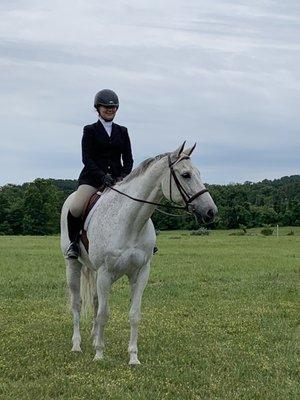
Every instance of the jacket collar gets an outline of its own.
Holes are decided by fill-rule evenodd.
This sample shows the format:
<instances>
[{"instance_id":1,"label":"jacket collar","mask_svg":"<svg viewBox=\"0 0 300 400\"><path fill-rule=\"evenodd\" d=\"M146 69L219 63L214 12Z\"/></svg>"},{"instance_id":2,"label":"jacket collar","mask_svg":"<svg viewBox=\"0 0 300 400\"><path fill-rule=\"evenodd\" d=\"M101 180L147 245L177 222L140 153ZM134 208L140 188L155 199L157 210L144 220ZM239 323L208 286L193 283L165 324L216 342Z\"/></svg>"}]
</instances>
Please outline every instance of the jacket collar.
<instances>
[{"instance_id":1,"label":"jacket collar","mask_svg":"<svg viewBox=\"0 0 300 400\"><path fill-rule=\"evenodd\" d=\"M96 123L97 129L101 131L108 139L109 137L109 136L100 120L98 118L98 121ZM111 138L112 138L116 135L117 131L117 125L114 123L112 123L112 125Z\"/></svg>"}]
</instances>

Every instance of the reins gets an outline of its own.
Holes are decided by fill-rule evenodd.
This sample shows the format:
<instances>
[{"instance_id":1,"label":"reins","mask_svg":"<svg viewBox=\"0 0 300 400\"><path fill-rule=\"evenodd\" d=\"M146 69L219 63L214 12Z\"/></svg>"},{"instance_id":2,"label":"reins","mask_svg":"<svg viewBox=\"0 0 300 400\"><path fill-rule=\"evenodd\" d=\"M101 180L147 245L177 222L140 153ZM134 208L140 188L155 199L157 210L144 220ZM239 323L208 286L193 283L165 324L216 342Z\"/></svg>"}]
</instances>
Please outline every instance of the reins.
<instances>
[{"instance_id":1,"label":"reins","mask_svg":"<svg viewBox=\"0 0 300 400\"><path fill-rule=\"evenodd\" d=\"M160 204L160 203L153 202L142 199L136 198L125 193L113 187L108 187L112 190L134 201L166 208L179 209L184 210L189 213L190 213L188 208L190 203L200 196L209 191L205 188L191 196L188 194L180 182L173 167L175 163L185 159L189 159L189 156L184 156L172 163L171 158L169 153L168 156L168 164L170 171L170 199L172 203L177 204L172 198L172 176L177 187L186 206ZM181 215L168 214L159 209L156 210L171 216L176 216L181 217Z\"/></svg>"},{"instance_id":2,"label":"reins","mask_svg":"<svg viewBox=\"0 0 300 400\"><path fill-rule=\"evenodd\" d=\"M116 192L117 192L122 195L135 201L148 204L154 205L167 208L180 209L186 210L186 207L180 206L167 205L158 203L145 200L136 198L129 195L125 193L120 191L117 189L113 187L111 187L109 188Z\"/></svg>"}]
</instances>

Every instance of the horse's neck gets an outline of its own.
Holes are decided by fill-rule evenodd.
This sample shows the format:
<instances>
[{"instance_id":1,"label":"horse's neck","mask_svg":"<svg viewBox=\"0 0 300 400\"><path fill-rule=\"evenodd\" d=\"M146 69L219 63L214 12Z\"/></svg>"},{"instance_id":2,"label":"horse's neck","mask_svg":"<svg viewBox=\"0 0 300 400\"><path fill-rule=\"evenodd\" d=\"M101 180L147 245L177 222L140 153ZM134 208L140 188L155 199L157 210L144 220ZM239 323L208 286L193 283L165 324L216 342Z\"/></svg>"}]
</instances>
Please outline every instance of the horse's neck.
<instances>
[{"instance_id":1,"label":"horse's neck","mask_svg":"<svg viewBox=\"0 0 300 400\"><path fill-rule=\"evenodd\" d=\"M119 190L133 197L152 202L159 203L163 196L161 188L161 185L163 173L167 165L166 160L162 159L151 166L141 175L126 183L120 185ZM143 203L128 199L126 210L128 216L134 225L140 228L146 223L153 213L156 206L154 205Z\"/></svg>"},{"instance_id":2,"label":"horse's neck","mask_svg":"<svg viewBox=\"0 0 300 400\"><path fill-rule=\"evenodd\" d=\"M123 192L132 196L140 197L148 201L153 201L161 199L162 194L161 187L162 176L165 168L166 161L162 159L146 169L141 175L137 176L127 183L122 183L120 186L120 190L125 191Z\"/></svg>"}]
</instances>

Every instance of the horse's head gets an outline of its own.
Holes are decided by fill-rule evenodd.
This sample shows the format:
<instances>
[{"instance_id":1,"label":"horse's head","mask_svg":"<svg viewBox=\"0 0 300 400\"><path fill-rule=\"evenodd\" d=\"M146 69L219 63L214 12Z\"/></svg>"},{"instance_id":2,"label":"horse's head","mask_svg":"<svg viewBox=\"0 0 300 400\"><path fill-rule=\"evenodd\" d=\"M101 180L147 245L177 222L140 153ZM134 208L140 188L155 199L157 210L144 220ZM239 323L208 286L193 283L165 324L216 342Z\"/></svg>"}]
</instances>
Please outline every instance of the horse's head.
<instances>
[{"instance_id":1,"label":"horse's head","mask_svg":"<svg viewBox=\"0 0 300 400\"><path fill-rule=\"evenodd\" d=\"M185 141L178 149L168 155L169 170L165 175L162 182L162 190L165 197L169 200L186 206L188 210L196 215L198 221L212 222L218 211L214 201L202 182L199 170L192 164L190 157L196 145L188 149L184 149Z\"/></svg>"}]
</instances>

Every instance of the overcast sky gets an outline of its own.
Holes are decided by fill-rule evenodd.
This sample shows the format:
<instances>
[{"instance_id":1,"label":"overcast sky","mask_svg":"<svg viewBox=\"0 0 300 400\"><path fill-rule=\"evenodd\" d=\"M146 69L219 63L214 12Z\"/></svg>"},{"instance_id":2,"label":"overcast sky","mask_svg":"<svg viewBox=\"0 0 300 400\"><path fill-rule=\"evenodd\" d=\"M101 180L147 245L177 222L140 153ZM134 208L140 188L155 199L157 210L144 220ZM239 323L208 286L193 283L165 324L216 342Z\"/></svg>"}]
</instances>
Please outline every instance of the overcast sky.
<instances>
[{"instance_id":1,"label":"overcast sky","mask_svg":"<svg viewBox=\"0 0 300 400\"><path fill-rule=\"evenodd\" d=\"M93 95L102 88L111 88L119 94L120 106L115 122L128 127L134 152L135 166L145 158L175 149L184 139L191 145L196 141L198 145L192 157L207 183L219 183L256 181L300 173L300 0L244 0L237 1L215 0L122 0L107 1L92 0L0 0L0 86L1 143L0 152L0 184L29 182L38 177L51 178L77 178L82 167L80 146L83 126L95 122L97 117L93 109Z\"/></svg>"}]
</instances>

